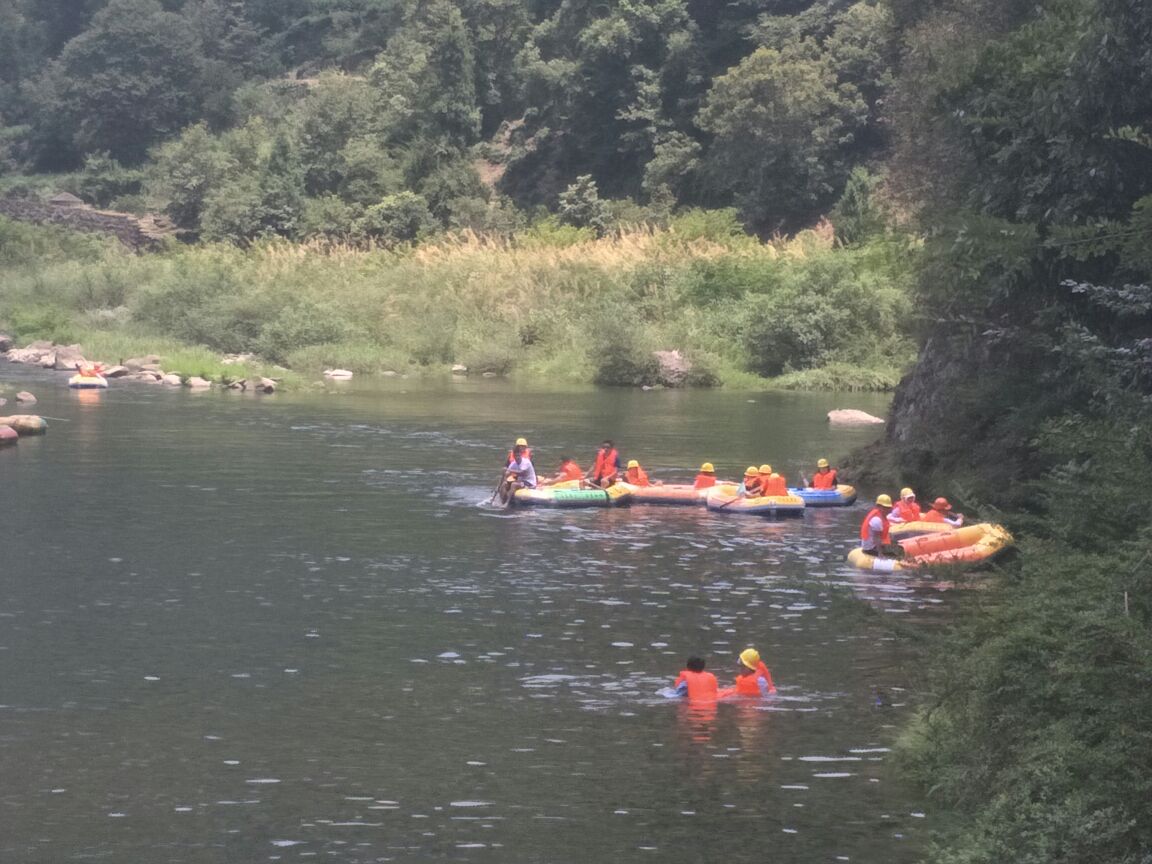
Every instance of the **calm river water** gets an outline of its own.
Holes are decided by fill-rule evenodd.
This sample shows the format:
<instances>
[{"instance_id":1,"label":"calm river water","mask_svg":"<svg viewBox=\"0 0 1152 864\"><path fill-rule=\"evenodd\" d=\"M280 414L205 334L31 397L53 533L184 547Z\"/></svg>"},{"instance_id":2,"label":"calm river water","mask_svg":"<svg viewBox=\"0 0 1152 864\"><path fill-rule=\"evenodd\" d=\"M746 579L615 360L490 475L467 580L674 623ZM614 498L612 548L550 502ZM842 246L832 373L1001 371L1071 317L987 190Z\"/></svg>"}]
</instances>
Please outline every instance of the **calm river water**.
<instances>
[{"instance_id":1,"label":"calm river water","mask_svg":"<svg viewBox=\"0 0 1152 864\"><path fill-rule=\"evenodd\" d=\"M704 458L729 475L768 459L790 476L822 455L837 458L877 433L829 430L824 413L836 406L883 412L884 398L723 392L533 392L491 382L421 384L405 381L258 397L121 384L99 395L69 392L60 376L5 366L6 396L30 388L51 420L49 434L0 451L4 512L0 602L0 862L227 862L291 861L664 862L909 862L917 860L931 816L884 764L907 710L900 695L909 674L899 645L852 595L887 615L935 604L894 577L864 576L843 568L862 510L809 512L801 521L779 522L676 508L506 512L484 506L513 438L526 434L544 467L570 452L586 464L599 438L610 435L657 478L687 480ZM691 653L705 653L723 683L730 680L738 650L757 645L780 686L775 700L699 711L658 696Z\"/></svg>"}]
</instances>

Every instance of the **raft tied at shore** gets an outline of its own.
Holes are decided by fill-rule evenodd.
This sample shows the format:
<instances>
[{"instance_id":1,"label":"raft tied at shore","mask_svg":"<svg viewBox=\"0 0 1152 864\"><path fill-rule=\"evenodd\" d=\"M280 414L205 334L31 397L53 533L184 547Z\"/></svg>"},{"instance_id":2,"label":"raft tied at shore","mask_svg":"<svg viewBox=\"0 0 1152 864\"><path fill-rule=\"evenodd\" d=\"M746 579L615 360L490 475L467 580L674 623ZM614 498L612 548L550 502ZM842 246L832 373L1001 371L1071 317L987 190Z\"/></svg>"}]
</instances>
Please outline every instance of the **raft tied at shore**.
<instances>
[{"instance_id":1,"label":"raft tied at shore","mask_svg":"<svg viewBox=\"0 0 1152 864\"><path fill-rule=\"evenodd\" d=\"M858 569L879 572L897 572L935 566L975 567L989 562L1014 545L1014 539L1009 531L999 524L979 523L949 531L918 536L899 541L906 555L901 559L873 556L865 553L858 547L848 554L848 562Z\"/></svg>"}]
</instances>

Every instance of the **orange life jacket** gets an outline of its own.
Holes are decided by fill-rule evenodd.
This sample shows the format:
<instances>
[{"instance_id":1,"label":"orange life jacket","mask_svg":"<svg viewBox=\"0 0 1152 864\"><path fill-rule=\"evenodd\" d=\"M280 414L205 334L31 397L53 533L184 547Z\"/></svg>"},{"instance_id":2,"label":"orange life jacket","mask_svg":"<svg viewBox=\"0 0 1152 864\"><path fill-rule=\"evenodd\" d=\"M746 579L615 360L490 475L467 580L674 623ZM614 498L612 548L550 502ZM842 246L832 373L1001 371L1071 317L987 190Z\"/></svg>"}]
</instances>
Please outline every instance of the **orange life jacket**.
<instances>
[{"instance_id":1,"label":"orange life jacket","mask_svg":"<svg viewBox=\"0 0 1152 864\"><path fill-rule=\"evenodd\" d=\"M715 701L718 696L718 682L714 674L706 671L696 672L686 669L681 671L673 687L678 687L682 683L687 683L687 696L689 700L698 701Z\"/></svg>"},{"instance_id":2,"label":"orange life jacket","mask_svg":"<svg viewBox=\"0 0 1152 864\"><path fill-rule=\"evenodd\" d=\"M769 690L775 690L770 671L761 660L753 674L736 676L734 689L737 695L758 696L763 695L757 680L762 677L765 679Z\"/></svg>"},{"instance_id":3,"label":"orange life jacket","mask_svg":"<svg viewBox=\"0 0 1152 864\"><path fill-rule=\"evenodd\" d=\"M696 477L693 484L695 489L701 489L710 488L716 485L716 479L715 474L703 473L699 473Z\"/></svg>"},{"instance_id":4,"label":"orange life jacket","mask_svg":"<svg viewBox=\"0 0 1152 864\"><path fill-rule=\"evenodd\" d=\"M645 471L641 468L628 468L625 473L625 481L630 484L643 487L651 485L648 477Z\"/></svg>"},{"instance_id":5,"label":"orange life jacket","mask_svg":"<svg viewBox=\"0 0 1152 864\"><path fill-rule=\"evenodd\" d=\"M764 496L784 496L788 495L786 481L781 475L775 473L766 478L761 475L761 480Z\"/></svg>"},{"instance_id":6,"label":"orange life jacket","mask_svg":"<svg viewBox=\"0 0 1152 864\"><path fill-rule=\"evenodd\" d=\"M886 515L878 506L869 511L861 524L860 533L860 540L867 541L871 539L871 529L869 525L872 518L876 516L880 516L883 523L883 527L880 542L886 545L890 540L890 526Z\"/></svg>"},{"instance_id":7,"label":"orange life jacket","mask_svg":"<svg viewBox=\"0 0 1152 864\"><path fill-rule=\"evenodd\" d=\"M531 460L532 455L531 448L525 447L523 451L523 458ZM506 467L512 464L514 460L514 452L510 450L508 453L506 463Z\"/></svg>"},{"instance_id":8,"label":"orange life jacket","mask_svg":"<svg viewBox=\"0 0 1152 864\"><path fill-rule=\"evenodd\" d=\"M761 478L755 477L745 476L744 481L745 492L748 497L761 497L764 493Z\"/></svg>"},{"instance_id":9,"label":"orange life jacket","mask_svg":"<svg viewBox=\"0 0 1152 864\"><path fill-rule=\"evenodd\" d=\"M617 471L618 451L614 448L606 453L602 448L597 451L592 475L592 479L596 482L600 482L605 479L614 478Z\"/></svg>"},{"instance_id":10,"label":"orange life jacket","mask_svg":"<svg viewBox=\"0 0 1152 864\"><path fill-rule=\"evenodd\" d=\"M584 472L574 460L570 460L561 466L561 473L564 480L579 480L583 478Z\"/></svg>"},{"instance_id":11,"label":"orange life jacket","mask_svg":"<svg viewBox=\"0 0 1152 864\"><path fill-rule=\"evenodd\" d=\"M834 490L838 484L837 473L835 469L828 469L826 470L819 470L813 475L811 483L813 489L822 490Z\"/></svg>"},{"instance_id":12,"label":"orange life jacket","mask_svg":"<svg viewBox=\"0 0 1152 864\"><path fill-rule=\"evenodd\" d=\"M902 500L895 505L893 512L904 522L920 521L922 517L922 512L919 504L914 501L908 502Z\"/></svg>"},{"instance_id":13,"label":"orange life jacket","mask_svg":"<svg viewBox=\"0 0 1152 864\"><path fill-rule=\"evenodd\" d=\"M948 521L945 517L946 513L935 509L930 509L920 517L920 521L936 523L944 523Z\"/></svg>"}]
</instances>

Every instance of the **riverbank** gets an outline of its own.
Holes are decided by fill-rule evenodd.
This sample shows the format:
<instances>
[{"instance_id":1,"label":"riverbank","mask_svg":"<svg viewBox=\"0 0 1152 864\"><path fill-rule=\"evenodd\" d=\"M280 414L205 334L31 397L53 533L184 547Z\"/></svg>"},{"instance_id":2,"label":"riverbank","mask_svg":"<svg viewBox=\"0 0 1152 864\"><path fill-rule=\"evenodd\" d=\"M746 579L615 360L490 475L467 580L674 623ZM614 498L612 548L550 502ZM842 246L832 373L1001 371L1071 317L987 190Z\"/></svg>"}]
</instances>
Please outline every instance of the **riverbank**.
<instances>
[{"instance_id":1,"label":"riverbank","mask_svg":"<svg viewBox=\"0 0 1152 864\"><path fill-rule=\"evenodd\" d=\"M740 232L730 213L715 211L684 214L665 229L642 228L602 238L544 221L515 236L496 239L467 234L397 250L268 242L245 249L221 245L169 246L157 253L135 256L100 239L0 220L0 318L19 344L36 338L83 345L88 355L112 358L156 353L213 381L236 372L219 364L226 354L254 354L253 375L277 366L308 376L332 367L364 374L433 375L466 368L468 373L535 378L566 384L725 386L743 388L890 390L912 357L912 342L904 331L915 243L904 237L884 237L853 249L836 246L829 230L806 231L790 239L763 243ZM683 360L681 372L669 382L656 353L676 351Z\"/></svg>"}]
</instances>

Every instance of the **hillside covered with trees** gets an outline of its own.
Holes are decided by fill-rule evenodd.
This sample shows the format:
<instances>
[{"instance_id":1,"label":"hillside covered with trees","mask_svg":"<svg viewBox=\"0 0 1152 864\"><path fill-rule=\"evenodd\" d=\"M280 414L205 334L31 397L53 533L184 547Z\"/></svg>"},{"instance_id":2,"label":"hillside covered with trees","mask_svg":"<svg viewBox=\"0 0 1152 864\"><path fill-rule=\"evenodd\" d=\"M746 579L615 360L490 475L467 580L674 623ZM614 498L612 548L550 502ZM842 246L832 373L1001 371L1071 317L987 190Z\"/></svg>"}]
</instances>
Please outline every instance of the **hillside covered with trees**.
<instances>
[{"instance_id":1,"label":"hillside covered with trees","mask_svg":"<svg viewBox=\"0 0 1152 864\"><path fill-rule=\"evenodd\" d=\"M387 242L408 240L440 227L512 231L534 208L545 207L573 224L602 231L613 221L658 217L675 207L736 207L748 228L762 235L808 227L839 200L853 167L873 163L887 142L881 109L891 83L896 44L893 13L875 2L641 0L605 3L535 0L0 0L0 169L6 173L80 172L74 191L98 206L163 209L182 227L208 239L247 241L269 233L291 238L368 236Z\"/></svg>"}]
</instances>

